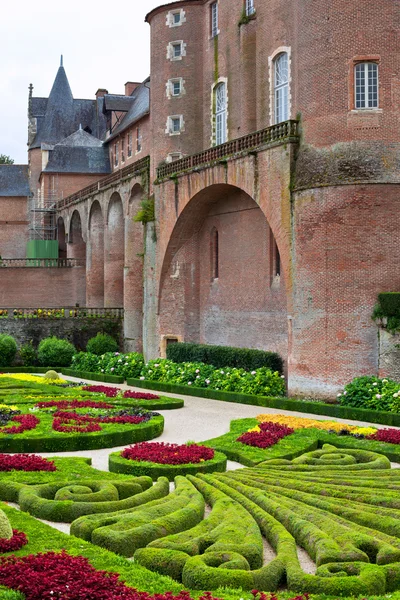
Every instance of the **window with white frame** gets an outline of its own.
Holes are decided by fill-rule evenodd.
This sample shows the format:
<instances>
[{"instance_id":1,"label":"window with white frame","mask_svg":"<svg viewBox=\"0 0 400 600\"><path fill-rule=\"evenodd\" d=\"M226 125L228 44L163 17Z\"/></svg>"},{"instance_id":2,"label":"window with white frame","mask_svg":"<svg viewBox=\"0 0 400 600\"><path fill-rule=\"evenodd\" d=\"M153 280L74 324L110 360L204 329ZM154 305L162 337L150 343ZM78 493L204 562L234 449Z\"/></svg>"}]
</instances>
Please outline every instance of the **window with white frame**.
<instances>
[{"instance_id":1,"label":"window with white frame","mask_svg":"<svg viewBox=\"0 0 400 600\"><path fill-rule=\"evenodd\" d=\"M184 127L183 116L181 115L174 115L168 117L166 133L170 135L178 135L183 131Z\"/></svg>"},{"instance_id":2,"label":"window with white frame","mask_svg":"<svg viewBox=\"0 0 400 600\"><path fill-rule=\"evenodd\" d=\"M180 10L174 10L169 12L167 15L166 25L170 27L170 28L174 27L178 27L182 25L186 20L186 14L184 10L182 9L178 9Z\"/></svg>"},{"instance_id":3,"label":"window with white frame","mask_svg":"<svg viewBox=\"0 0 400 600\"><path fill-rule=\"evenodd\" d=\"M373 109L378 108L378 66L376 63L368 62L357 63L355 67L355 109Z\"/></svg>"},{"instance_id":4,"label":"window with white frame","mask_svg":"<svg viewBox=\"0 0 400 600\"><path fill-rule=\"evenodd\" d=\"M167 162L174 162L181 159L183 156L181 152L176 152L172 153L169 153L167 157Z\"/></svg>"},{"instance_id":5,"label":"window with white frame","mask_svg":"<svg viewBox=\"0 0 400 600\"><path fill-rule=\"evenodd\" d=\"M182 55L182 42L172 43L172 58L180 58Z\"/></svg>"},{"instance_id":6,"label":"window with white frame","mask_svg":"<svg viewBox=\"0 0 400 600\"><path fill-rule=\"evenodd\" d=\"M276 57L274 61L274 119L275 123L279 123L289 119L289 61L287 52L283 52Z\"/></svg>"},{"instance_id":7,"label":"window with white frame","mask_svg":"<svg viewBox=\"0 0 400 600\"><path fill-rule=\"evenodd\" d=\"M186 44L181 40L179 41L170 42L167 47L167 59L174 61L182 60L182 56L186 56Z\"/></svg>"},{"instance_id":8,"label":"window with white frame","mask_svg":"<svg viewBox=\"0 0 400 600\"><path fill-rule=\"evenodd\" d=\"M182 95L183 91L183 82L182 78L175 78L169 80L167 86L167 97L178 97Z\"/></svg>"},{"instance_id":9,"label":"window with white frame","mask_svg":"<svg viewBox=\"0 0 400 600\"><path fill-rule=\"evenodd\" d=\"M128 133L127 138L127 156L128 158L132 157L132 133Z\"/></svg>"},{"instance_id":10,"label":"window with white frame","mask_svg":"<svg viewBox=\"0 0 400 600\"><path fill-rule=\"evenodd\" d=\"M246 16L250 16L254 14L255 13L254 0L245 0L245 8Z\"/></svg>"},{"instance_id":11,"label":"window with white frame","mask_svg":"<svg viewBox=\"0 0 400 600\"><path fill-rule=\"evenodd\" d=\"M217 36L219 32L218 25L219 17L218 2L213 2L210 7L211 13L211 37L215 37Z\"/></svg>"},{"instance_id":12,"label":"window with white frame","mask_svg":"<svg viewBox=\"0 0 400 600\"><path fill-rule=\"evenodd\" d=\"M215 144L218 145L225 143L227 140L227 98L226 83L222 82L215 87L214 91L215 97L214 101L215 109Z\"/></svg>"},{"instance_id":13,"label":"window with white frame","mask_svg":"<svg viewBox=\"0 0 400 600\"><path fill-rule=\"evenodd\" d=\"M142 151L142 135L141 128L139 127L137 127L136 132L136 153L138 153Z\"/></svg>"}]
</instances>

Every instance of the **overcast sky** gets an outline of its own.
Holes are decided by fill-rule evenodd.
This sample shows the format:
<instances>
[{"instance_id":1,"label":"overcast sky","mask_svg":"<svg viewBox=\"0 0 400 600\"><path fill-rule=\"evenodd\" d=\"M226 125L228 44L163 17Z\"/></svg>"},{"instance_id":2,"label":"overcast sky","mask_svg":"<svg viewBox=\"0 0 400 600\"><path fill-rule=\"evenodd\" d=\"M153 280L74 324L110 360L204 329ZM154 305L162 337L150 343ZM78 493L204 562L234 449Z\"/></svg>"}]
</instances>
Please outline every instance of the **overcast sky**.
<instances>
[{"instance_id":1,"label":"overcast sky","mask_svg":"<svg viewBox=\"0 0 400 600\"><path fill-rule=\"evenodd\" d=\"M0 154L8 154L18 163L27 163L27 117L28 87L31 82L34 87L33 95L47 97L50 91L60 63L60 54L64 55L64 66L75 98L93 98L98 88L105 88L114 93L124 93L124 82L129 81L142 81L149 75L150 61L150 26L144 22L146 13L169 0L119 0L114 2L109 0L21 0L8 2L1 0L0 22Z\"/></svg>"}]
</instances>

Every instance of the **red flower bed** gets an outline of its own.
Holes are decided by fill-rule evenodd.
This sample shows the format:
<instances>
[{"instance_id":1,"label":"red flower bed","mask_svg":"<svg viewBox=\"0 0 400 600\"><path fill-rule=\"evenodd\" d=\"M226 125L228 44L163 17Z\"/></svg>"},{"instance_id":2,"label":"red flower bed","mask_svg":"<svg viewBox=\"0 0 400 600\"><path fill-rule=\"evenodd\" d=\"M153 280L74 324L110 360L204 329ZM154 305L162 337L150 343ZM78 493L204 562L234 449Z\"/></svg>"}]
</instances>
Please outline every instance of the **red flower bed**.
<instances>
[{"instance_id":1,"label":"red flower bed","mask_svg":"<svg viewBox=\"0 0 400 600\"><path fill-rule=\"evenodd\" d=\"M74 412L69 412L55 411L52 428L56 431L61 432L75 432L88 433L101 431L100 423L138 424L144 422L147 418L140 416L131 415L121 416L96 416L80 415ZM74 425L71 423L77 423Z\"/></svg>"},{"instance_id":2,"label":"red flower bed","mask_svg":"<svg viewBox=\"0 0 400 600\"><path fill-rule=\"evenodd\" d=\"M17 434L22 433L29 430L35 429L40 421L36 416L30 415L17 415L12 417L11 421L18 422L20 423L20 425L6 426L0 427L0 433L9 434Z\"/></svg>"},{"instance_id":3,"label":"red flower bed","mask_svg":"<svg viewBox=\"0 0 400 600\"><path fill-rule=\"evenodd\" d=\"M47 600L58 598L65 600L185 600L192 600L189 592L184 591L174 597L171 592L152 595L146 592L140 592L132 588L127 587L124 582L120 581L117 573L96 570L85 557L70 556L63 550L61 554L51 552L21 557L12 556L6 557L0 557L0 584L23 593L27 600ZM217 600L210 593L206 593L200 600Z\"/></svg>"},{"instance_id":4,"label":"red flower bed","mask_svg":"<svg viewBox=\"0 0 400 600\"><path fill-rule=\"evenodd\" d=\"M147 400L160 399L160 396L149 393L130 391L129 390L124 392L123 397L126 398L140 399Z\"/></svg>"},{"instance_id":5,"label":"red flower bed","mask_svg":"<svg viewBox=\"0 0 400 600\"><path fill-rule=\"evenodd\" d=\"M70 401L65 400L61 401L53 400L55 401L40 402L35 405L39 408L56 407L61 410L71 408L75 409L80 408L102 408L109 409L114 407L113 405L105 402L98 402L87 400L82 400L84 401L74 399Z\"/></svg>"},{"instance_id":6,"label":"red flower bed","mask_svg":"<svg viewBox=\"0 0 400 600\"><path fill-rule=\"evenodd\" d=\"M28 539L25 533L21 532L17 530L13 529L13 535L11 539L0 538L0 553L13 552L17 551L21 548L28 543Z\"/></svg>"},{"instance_id":7,"label":"red flower bed","mask_svg":"<svg viewBox=\"0 0 400 600\"><path fill-rule=\"evenodd\" d=\"M374 434L367 436L367 439L383 442L386 442L396 444L400 444L400 430L387 428L388 429L378 429Z\"/></svg>"},{"instance_id":8,"label":"red flower bed","mask_svg":"<svg viewBox=\"0 0 400 600\"><path fill-rule=\"evenodd\" d=\"M87 433L98 432L102 429L100 425L96 423L90 423L86 425L80 424L78 420L74 418L75 419L70 419L60 418L54 417L52 425L53 430L62 433ZM78 424L71 424L78 422Z\"/></svg>"},{"instance_id":9,"label":"red flower bed","mask_svg":"<svg viewBox=\"0 0 400 600\"><path fill-rule=\"evenodd\" d=\"M0 454L0 472L16 470L25 471L56 471L56 467L53 461L50 461L36 455L22 454L12 455L4 454Z\"/></svg>"},{"instance_id":10,"label":"red flower bed","mask_svg":"<svg viewBox=\"0 0 400 600\"><path fill-rule=\"evenodd\" d=\"M122 457L130 460L151 462L159 464L178 465L192 463L198 463L210 460L214 458L214 450L204 446L194 445L185 445L171 444L160 442L142 442L127 448L121 454Z\"/></svg>"},{"instance_id":11,"label":"red flower bed","mask_svg":"<svg viewBox=\"0 0 400 600\"><path fill-rule=\"evenodd\" d=\"M84 386L82 389L86 391L99 393L103 393L104 394L108 397L116 397L119 391L120 391L119 388L112 387L108 386L98 385L87 385L89 386Z\"/></svg>"},{"instance_id":12,"label":"red flower bed","mask_svg":"<svg viewBox=\"0 0 400 600\"><path fill-rule=\"evenodd\" d=\"M264 422L259 425L260 431L255 431L247 432L238 437L237 441L248 445L264 449L272 446L285 437L295 432L294 429L281 424L266 422Z\"/></svg>"}]
</instances>

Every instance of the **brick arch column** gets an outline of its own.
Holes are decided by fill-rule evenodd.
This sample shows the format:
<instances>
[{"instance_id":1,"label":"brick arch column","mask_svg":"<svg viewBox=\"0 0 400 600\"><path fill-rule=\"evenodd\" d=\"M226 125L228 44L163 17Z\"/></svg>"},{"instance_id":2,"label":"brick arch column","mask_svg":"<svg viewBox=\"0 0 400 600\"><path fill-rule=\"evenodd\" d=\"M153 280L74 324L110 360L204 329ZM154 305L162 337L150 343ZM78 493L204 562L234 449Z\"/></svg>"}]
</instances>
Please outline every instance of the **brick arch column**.
<instances>
[{"instance_id":1,"label":"brick arch column","mask_svg":"<svg viewBox=\"0 0 400 600\"><path fill-rule=\"evenodd\" d=\"M107 209L107 216L104 241L104 303L105 307L123 307L124 297L124 254L125 250L124 219L123 206L120 194L114 191L109 201Z\"/></svg>"},{"instance_id":2,"label":"brick arch column","mask_svg":"<svg viewBox=\"0 0 400 600\"><path fill-rule=\"evenodd\" d=\"M87 251L87 283L86 298L87 306L99 308L104 307L104 216L99 202L96 199L91 206L89 216Z\"/></svg>"}]
</instances>

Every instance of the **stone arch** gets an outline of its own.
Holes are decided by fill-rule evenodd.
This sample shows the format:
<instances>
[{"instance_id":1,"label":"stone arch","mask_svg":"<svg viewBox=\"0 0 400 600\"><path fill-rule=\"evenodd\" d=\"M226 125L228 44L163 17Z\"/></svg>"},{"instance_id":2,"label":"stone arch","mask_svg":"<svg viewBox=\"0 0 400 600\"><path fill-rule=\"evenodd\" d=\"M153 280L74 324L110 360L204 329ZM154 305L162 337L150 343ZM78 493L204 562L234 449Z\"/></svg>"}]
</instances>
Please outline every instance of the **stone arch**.
<instances>
[{"instance_id":1,"label":"stone arch","mask_svg":"<svg viewBox=\"0 0 400 600\"><path fill-rule=\"evenodd\" d=\"M105 251L104 256L104 303L106 307L123 307L124 297L124 269L125 247L125 233L123 203L119 192L114 192L109 201L107 209L107 215L104 242Z\"/></svg>"},{"instance_id":2,"label":"stone arch","mask_svg":"<svg viewBox=\"0 0 400 600\"><path fill-rule=\"evenodd\" d=\"M61 216L57 220L57 228L58 250L58 255L59 259L67 259L67 252L66 233L64 220Z\"/></svg>"},{"instance_id":3,"label":"stone arch","mask_svg":"<svg viewBox=\"0 0 400 600\"><path fill-rule=\"evenodd\" d=\"M287 304L286 281L289 271L289 256L280 250L281 273L278 279L273 272L273 260L270 249L276 244L279 249L281 242L279 236L275 237L264 213L252 197L241 188L228 184L218 183L202 189L189 200L178 217L167 244L160 271L159 300L159 332L161 337L173 334L186 341L257 348L278 351L286 360L288 353ZM210 239L214 230L218 230L218 254L219 258L218 277L212 277L212 267Z\"/></svg>"},{"instance_id":4,"label":"stone arch","mask_svg":"<svg viewBox=\"0 0 400 600\"><path fill-rule=\"evenodd\" d=\"M83 238L82 227L82 222L80 214L78 210L74 210L71 217L69 227L69 236L68 240L69 244L69 251L68 253L70 258L73 258L85 260L86 258L86 244Z\"/></svg>"},{"instance_id":5,"label":"stone arch","mask_svg":"<svg viewBox=\"0 0 400 600\"><path fill-rule=\"evenodd\" d=\"M125 265L124 288L124 327L125 349L128 351L142 351L143 307L143 262L144 242L143 233L144 227L141 222L135 222L134 218L140 208L141 202L143 200L144 190L140 184L136 183L132 188L130 194L127 209L127 216L125 219Z\"/></svg>"},{"instance_id":6,"label":"stone arch","mask_svg":"<svg viewBox=\"0 0 400 600\"><path fill-rule=\"evenodd\" d=\"M87 262L87 306L92 307L100 308L104 306L104 219L101 207L99 201L95 200L90 207L88 225Z\"/></svg>"}]
</instances>

